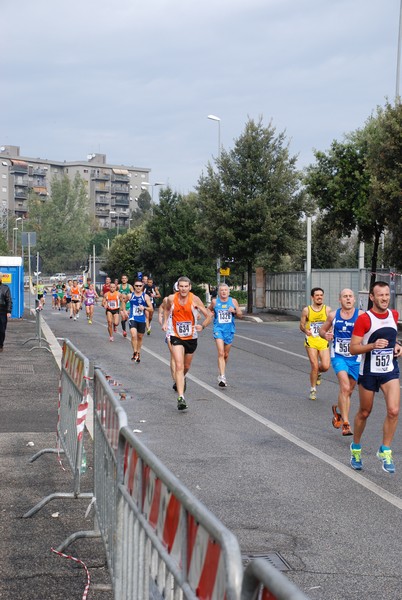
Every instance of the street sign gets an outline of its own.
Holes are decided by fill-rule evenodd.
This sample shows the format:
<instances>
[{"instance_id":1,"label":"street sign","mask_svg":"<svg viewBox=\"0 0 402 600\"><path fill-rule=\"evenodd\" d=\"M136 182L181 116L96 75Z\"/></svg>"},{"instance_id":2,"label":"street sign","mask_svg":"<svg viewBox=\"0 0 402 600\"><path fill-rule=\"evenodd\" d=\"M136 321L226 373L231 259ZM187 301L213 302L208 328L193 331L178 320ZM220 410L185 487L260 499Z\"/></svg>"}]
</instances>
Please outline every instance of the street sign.
<instances>
[{"instance_id":1,"label":"street sign","mask_svg":"<svg viewBox=\"0 0 402 600\"><path fill-rule=\"evenodd\" d=\"M27 247L28 245L32 247L36 246L37 240L37 233L35 232L31 232L27 231L29 232L22 232L21 236L22 244L23 246Z\"/></svg>"},{"instance_id":2,"label":"street sign","mask_svg":"<svg viewBox=\"0 0 402 600\"><path fill-rule=\"evenodd\" d=\"M230 268L221 268L220 271L220 275L225 276L229 276L230 274Z\"/></svg>"}]
</instances>

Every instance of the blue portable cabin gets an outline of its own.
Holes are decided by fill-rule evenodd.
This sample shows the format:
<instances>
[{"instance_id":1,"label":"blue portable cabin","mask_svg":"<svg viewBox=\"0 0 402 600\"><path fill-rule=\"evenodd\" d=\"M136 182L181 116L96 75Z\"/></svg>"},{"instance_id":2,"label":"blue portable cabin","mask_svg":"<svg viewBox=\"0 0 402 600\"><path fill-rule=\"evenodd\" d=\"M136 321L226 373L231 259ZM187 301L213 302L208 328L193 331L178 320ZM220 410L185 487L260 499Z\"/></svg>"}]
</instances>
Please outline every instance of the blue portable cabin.
<instances>
[{"instance_id":1,"label":"blue portable cabin","mask_svg":"<svg viewBox=\"0 0 402 600\"><path fill-rule=\"evenodd\" d=\"M20 318L23 316L24 308L24 271L22 257L10 256L12 257L4 256L0 256L0 270L3 274L3 283L9 286L13 302L13 306L11 316L13 318Z\"/></svg>"}]
</instances>

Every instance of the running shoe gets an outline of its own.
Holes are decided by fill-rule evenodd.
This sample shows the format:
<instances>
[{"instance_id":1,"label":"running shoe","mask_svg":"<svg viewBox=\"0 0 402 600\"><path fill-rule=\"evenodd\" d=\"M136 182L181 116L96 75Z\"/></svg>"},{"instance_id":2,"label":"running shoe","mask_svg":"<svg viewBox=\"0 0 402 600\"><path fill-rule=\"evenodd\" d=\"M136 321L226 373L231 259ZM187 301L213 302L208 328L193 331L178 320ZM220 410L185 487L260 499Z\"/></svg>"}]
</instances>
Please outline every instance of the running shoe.
<instances>
[{"instance_id":1,"label":"running shoe","mask_svg":"<svg viewBox=\"0 0 402 600\"><path fill-rule=\"evenodd\" d=\"M353 449L352 447L353 443L350 446L351 455L350 462L351 467L355 470L361 470L362 468L361 452L361 448L359 449Z\"/></svg>"},{"instance_id":2,"label":"running shoe","mask_svg":"<svg viewBox=\"0 0 402 600\"><path fill-rule=\"evenodd\" d=\"M117 325L114 324L113 327L114 332L117 332Z\"/></svg>"},{"instance_id":3,"label":"running shoe","mask_svg":"<svg viewBox=\"0 0 402 600\"><path fill-rule=\"evenodd\" d=\"M219 377L218 375L218 386L221 387L227 387L227 383L226 378L224 375L220 375Z\"/></svg>"},{"instance_id":4,"label":"running shoe","mask_svg":"<svg viewBox=\"0 0 402 600\"><path fill-rule=\"evenodd\" d=\"M72 319L75 321L78 319L75 317Z\"/></svg>"},{"instance_id":5,"label":"running shoe","mask_svg":"<svg viewBox=\"0 0 402 600\"><path fill-rule=\"evenodd\" d=\"M137 354L139 353L135 352L134 352L131 359L132 361L136 361L137 357Z\"/></svg>"},{"instance_id":6,"label":"running shoe","mask_svg":"<svg viewBox=\"0 0 402 600\"><path fill-rule=\"evenodd\" d=\"M79 319L79 313L77 313L76 318Z\"/></svg>"},{"instance_id":7,"label":"running shoe","mask_svg":"<svg viewBox=\"0 0 402 600\"><path fill-rule=\"evenodd\" d=\"M151 325L147 330L147 335L150 335L151 333Z\"/></svg>"},{"instance_id":8,"label":"running shoe","mask_svg":"<svg viewBox=\"0 0 402 600\"><path fill-rule=\"evenodd\" d=\"M177 386L175 381L172 387L175 392L177 392Z\"/></svg>"},{"instance_id":9,"label":"running shoe","mask_svg":"<svg viewBox=\"0 0 402 600\"><path fill-rule=\"evenodd\" d=\"M127 332L123 330L123 334L122 332L124 338L128 337L127 336Z\"/></svg>"},{"instance_id":10,"label":"running shoe","mask_svg":"<svg viewBox=\"0 0 402 600\"><path fill-rule=\"evenodd\" d=\"M336 405L332 405L332 410L333 414L332 423L333 427L337 429L341 428L343 421L341 416L338 412L337 409L337 405L335 404Z\"/></svg>"},{"instance_id":11,"label":"running shoe","mask_svg":"<svg viewBox=\"0 0 402 600\"><path fill-rule=\"evenodd\" d=\"M380 447L376 455L382 462L382 469L386 472L392 474L396 473L395 472L395 467L392 456L392 450L390 449L381 451Z\"/></svg>"},{"instance_id":12,"label":"running shoe","mask_svg":"<svg viewBox=\"0 0 402 600\"><path fill-rule=\"evenodd\" d=\"M110 336L109 340L111 341L109 342L114 342L114 340L113 336Z\"/></svg>"},{"instance_id":13,"label":"running shoe","mask_svg":"<svg viewBox=\"0 0 402 600\"><path fill-rule=\"evenodd\" d=\"M322 376L321 372L319 372L317 378L316 384L318 387L321 383L321 376Z\"/></svg>"},{"instance_id":14,"label":"running shoe","mask_svg":"<svg viewBox=\"0 0 402 600\"><path fill-rule=\"evenodd\" d=\"M138 352L135 360L136 360L137 363L140 363L140 353Z\"/></svg>"},{"instance_id":15,"label":"running shoe","mask_svg":"<svg viewBox=\"0 0 402 600\"><path fill-rule=\"evenodd\" d=\"M88 324L92 324L92 320L90 319L88 319Z\"/></svg>"},{"instance_id":16,"label":"running shoe","mask_svg":"<svg viewBox=\"0 0 402 600\"><path fill-rule=\"evenodd\" d=\"M309 399L315 401L317 396L316 395L316 391L317 390L313 389L310 391L309 398Z\"/></svg>"},{"instance_id":17,"label":"running shoe","mask_svg":"<svg viewBox=\"0 0 402 600\"><path fill-rule=\"evenodd\" d=\"M185 400L184 396L179 396L177 399L177 406L178 410L185 410L189 407L188 406Z\"/></svg>"},{"instance_id":18,"label":"running shoe","mask_svg":"<svg viewBox=\"0 0 402 600\"><path fill-rule=\"evenodd\" d=\"M350 425L348 422L343 422L342 427L342 435L345 436L349 436L353 435Z\"/></svg>"}]
</instances>

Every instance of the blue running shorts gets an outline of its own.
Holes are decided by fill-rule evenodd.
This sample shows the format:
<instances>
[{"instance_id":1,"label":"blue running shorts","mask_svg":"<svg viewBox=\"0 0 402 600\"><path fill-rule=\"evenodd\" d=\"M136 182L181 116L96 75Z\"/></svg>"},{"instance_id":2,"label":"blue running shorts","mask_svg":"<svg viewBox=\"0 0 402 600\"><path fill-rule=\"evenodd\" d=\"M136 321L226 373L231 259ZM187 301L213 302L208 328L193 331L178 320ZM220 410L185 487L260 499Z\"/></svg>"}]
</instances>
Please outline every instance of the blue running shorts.
<instances>
[{"instance_id":1,"label":"blue running shorts","mask_svg":"<svg viewBox=\"0 0 402 600\"><path fill-rule=\"evenodd\" d=\"M225 331L221 329L218 328L214 330L213 335L214 339L221 339L223 340L225 345L229 345L232 344L234 337L234 332L230 331Z\"/></svg>"},{"instance_id":2,"label":"blue running shorts","mask_svg":"<svg viewBox=\"0 0 402 600\"><path fill-rule=\"evenodd\" d=\"M345 371L350 377L357 381L359 376L359 369L360 363L353 359L351 360L339 355L334 356L336 357L331 358L331 364L336 374L337 374L341 371Z\"/></svg>"},{"instance_id":3,"label":"blue running shorts","mask_svg":"<svg viewBox=\"0 0 402 600\"><path fill-rule=\"evenodd\" d=\"M400 374L399 369L395 369L392 372L378 375L367 374L359 375L358 384L370 391L378 392L380 390L380 386L394 379L398 379Z\"/></svg>"}]
</instances>

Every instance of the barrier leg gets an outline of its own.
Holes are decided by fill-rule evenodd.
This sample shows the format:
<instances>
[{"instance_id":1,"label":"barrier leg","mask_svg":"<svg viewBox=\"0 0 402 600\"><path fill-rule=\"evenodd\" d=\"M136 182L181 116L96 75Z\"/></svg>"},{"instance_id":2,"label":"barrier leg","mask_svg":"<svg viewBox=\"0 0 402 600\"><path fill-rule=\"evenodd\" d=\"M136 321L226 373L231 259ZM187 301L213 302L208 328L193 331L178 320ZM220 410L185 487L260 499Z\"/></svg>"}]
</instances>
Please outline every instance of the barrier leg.
<instances>
[{"instance_id":1,"label":"barrier leg","mask_svg":"<svg viewBox=\"0 0 402 600\"><path fill-rule=\"evenodd\" d=\"M41 510L46 504L54 499L59 498L71 498L75 499L84 498L93 498L93 494L89 492L87 493L82 493L78 494L70 493L54 493L44 498L31 509L23 515L23 518L29 518Z\"/></svg>"}]
</instances>

